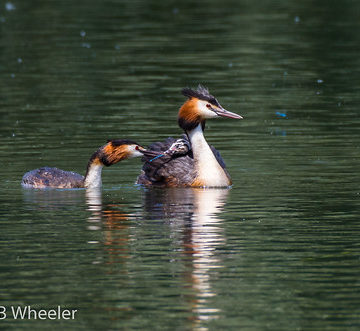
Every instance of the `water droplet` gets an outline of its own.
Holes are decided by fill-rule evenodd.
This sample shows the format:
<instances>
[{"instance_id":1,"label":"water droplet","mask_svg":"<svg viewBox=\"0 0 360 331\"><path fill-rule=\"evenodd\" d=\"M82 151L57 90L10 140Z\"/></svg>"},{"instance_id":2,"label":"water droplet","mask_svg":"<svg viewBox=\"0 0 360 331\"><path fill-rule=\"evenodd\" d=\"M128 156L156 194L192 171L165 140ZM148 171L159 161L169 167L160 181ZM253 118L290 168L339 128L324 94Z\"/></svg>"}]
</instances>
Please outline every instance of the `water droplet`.
<instances>
[{"instance_id":1,"label":"water droplet","mask_svg":"<svg viewBox=\"0 0 360 331\"><path fill-rule=\"evenodd\" d=\"M13 72L10 76L11 78L15 78L15 74Z\"/></svg>"},{"instance_id":2,"label":"water droplet","mask_svg":"<svg viewBox=\"0 0 360 331\"><path fill-rule=\"evenodd\" d=\"M121 50L119 49L121 48L119 44L117 44L113 47L117 50Z\"/></svg>"},{"instance_id":3,"label":"water droplet","mask_svg":"<svg viewBox=\"0 0 360 331\"><path fill-rule=\"evenodd\" d=\"M322 79L318 79L317 82L318 83L320 84L324 82L323 81Z\"/></svg>"},{"instance_id":4,"label":"water droplet","mask_svg":"<svg viewBox=\"0 0 360 331\"><path fill-rule=\"evenodd\" d=\"M83 30L80 31L80 36L83 37L87 36L86 35L86 32Z\"/></svg>"},{"instance_id":5,"label":"water droplet","mask_svg":"<svg viewBox=\"0 0 360 331\"><path fill-rule=\"evenodd\" d=\"M300 23L300 17L299 16L295 16L294 21L296 23Z\"/></svg>"},{"instance_id":6,"label":"water droplet","mask_svg":"<svg viewBox=\"0 0 360 331\"><path fill-rule=\"evenodd\" d=\"M87 229L90 230L96 231L102 228L99 228L101 227L94 225L90 225L92 226L88 226Z\"/></svg>"},{"instance_id":7,"label":"water droplet","mask_svg":"<svg viewBox=\"0 0 360 331\"><path fill-rule=\"evenodd\" d=\"M91 47L90 43L82 43L82 47L90 49Z\"/></svg>"},{"instance_id":8,"label":"water droplet","mask_svg":"<svg viewBox=\"0 0 360 331\"><path fill-rule=\"evenodd\" d=\"M233 63L230 62L228 65L229 68L233 67Z\"/></svg>"},{"instance_id":9,"label":"water droplet","mask_svg":"<svg viewBox=\"0 0 360 331\"><path fill-rule=\"evenodd\" d=\"M16 9L15 5L13 3L9 2L8 2L6 3L5 4L5 9L8 11L12 11Z\"/></svg>"},{"instance_id":10,"label":"water droplet","mask_svg":"<svg viewBox=\"0 0 360 331\"><path fill-rule=\"evenodd\" d=\"M23 62L24 61L20 58L18 58L17 61L19 64Z\"/></svg>"}]
</instances>

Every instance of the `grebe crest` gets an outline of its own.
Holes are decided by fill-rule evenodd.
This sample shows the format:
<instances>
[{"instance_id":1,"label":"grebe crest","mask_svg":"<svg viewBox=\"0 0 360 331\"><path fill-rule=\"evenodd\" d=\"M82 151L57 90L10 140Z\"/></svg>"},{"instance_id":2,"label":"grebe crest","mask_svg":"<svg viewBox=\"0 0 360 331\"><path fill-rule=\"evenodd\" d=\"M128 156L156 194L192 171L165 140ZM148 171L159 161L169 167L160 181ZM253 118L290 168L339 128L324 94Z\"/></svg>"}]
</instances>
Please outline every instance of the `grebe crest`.
<instances>
[{"instance_id":1,"label":"grebe crest","mask_svg":"<svg viewBox=\"0 0 360 331\"><path fill-rule=\"evenodd\" d=\"M201 85L199 85L196 91L190 88L184 88L181 93L188 98L188 99L179 110L178 119L178 123L181 128L185 131L190 131L196 128L200 123L204 131L205 126L205 120L218 117L225 117L237 119L242 119L242 116L231 112L223 108L215 97L209 93L208 89Z\"/></svg>"}]
</instances>

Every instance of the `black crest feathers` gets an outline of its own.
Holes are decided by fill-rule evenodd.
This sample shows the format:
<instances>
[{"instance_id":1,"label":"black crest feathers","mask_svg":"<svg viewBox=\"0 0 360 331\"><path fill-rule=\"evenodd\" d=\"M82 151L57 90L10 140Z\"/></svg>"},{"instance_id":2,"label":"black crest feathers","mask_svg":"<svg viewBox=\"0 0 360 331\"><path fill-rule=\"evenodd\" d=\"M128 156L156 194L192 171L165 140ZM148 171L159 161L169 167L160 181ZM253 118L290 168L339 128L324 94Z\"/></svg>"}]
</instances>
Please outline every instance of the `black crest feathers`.
<instances>
[{"instance_id":1,"label":"black crest feathers","mask_svg":"<svg viewBox=\"0 0 360 331\"><path fill-rule=\"evenodd\" d=\"M113 147L114 146L115 147L123 145L138 145L137 143L131 140L123 139L111 139L107 140L107 143L111 143Z\"/></svg>"},{"instance_id":2,"label":"black crest feathers","mask_svg":"<svg viewBox=\"0 0 360 331\"><path fill-rule=\"evenodd\" d=\"M219 103L215 97L209 93L209 90L205 87L200 84L199 83L197 90L193 90L193 89L187 87L182 89L181 93L185 96L191 99L192 98L198 98L198 99L206 101L218 107L221 107Z\"/></svg>"}]
</instances>

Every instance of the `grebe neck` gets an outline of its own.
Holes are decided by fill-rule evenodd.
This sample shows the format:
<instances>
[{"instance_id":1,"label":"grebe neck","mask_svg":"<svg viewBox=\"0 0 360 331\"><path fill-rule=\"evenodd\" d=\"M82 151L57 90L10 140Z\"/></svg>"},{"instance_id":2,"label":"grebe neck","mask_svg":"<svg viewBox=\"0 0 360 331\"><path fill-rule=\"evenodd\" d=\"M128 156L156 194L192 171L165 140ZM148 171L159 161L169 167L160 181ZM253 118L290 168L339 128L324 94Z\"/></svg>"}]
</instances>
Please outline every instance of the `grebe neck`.
<instances>
[{"instance_id":1,"label":"grebe neck","mask_svg":"<svg viewBox=\"0 0 360 331\"><path fill-rule=\"evenodd\" d=\"M231 182L226 173L217 160L212 151L205 138L203 133L202 124L200 123L196 128L192 130L187 132L192 147L194 160L197 173L197 176L192 186L223 187L231 185Z\"/></svg>"},{"instance_id":2,"label":"grebe neck","mask_svg":"<svg viewBox=\"0 0 360 331\"><path fill-rule=\"evenodd\" d=\"M146 150L136 143L132 141L128 140L109 140L107 144L99 148L91 157L88 163L87 169L84 181L84 188L96 188L101 187L102 183L101 177L102 171L103 166L110 166L119 162L123 160L144 155L141 151Z\"/></svg>"},{"instance_id":3,"label":"grebe neck","mask_svg":"<svg viewBox=\"0 0 360 331\"><path fill-rule=\"evenodd\" d=\"M102 183L101 177L102 171L102 169L104 165L100 160L98 157L92 157L89 161L84 181L84 187L87 188L96 188L101 187Z\"/></svg>"}]
</instances>

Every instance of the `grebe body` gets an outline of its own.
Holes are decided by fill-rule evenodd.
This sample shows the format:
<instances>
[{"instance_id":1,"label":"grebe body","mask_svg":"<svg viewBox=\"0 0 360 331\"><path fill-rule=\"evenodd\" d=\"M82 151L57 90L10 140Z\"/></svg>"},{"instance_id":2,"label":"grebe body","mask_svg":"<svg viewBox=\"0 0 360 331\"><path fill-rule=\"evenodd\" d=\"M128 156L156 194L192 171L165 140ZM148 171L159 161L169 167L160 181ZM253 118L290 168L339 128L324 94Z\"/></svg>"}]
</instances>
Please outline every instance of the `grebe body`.
<instances>
[{"instance_id":1,"label":"grebe body","mask_svg":"<svg viewBox=\"0 0 360 331\"><path fill-rule=\"evenodd\" d=\"M22 177L22 186L26 188L96 188L102 186L101 178L101 174L103 166L110 166L120 161L131 158L141 156L143 155L144 148L131 140L109 140L106 145L99 148L91 157L88 164L85 176L79 174L74 172L61 170L61 169L50 167L44 167L29 171Z\"/></svg>"},{"instance_id":2,"label":"grebe body","mask_svg":"<svg viewBox=\"0 0 360 331\"><path fill-rule=\"evenodd\" d=\"M233 183L219 152L207 143L204 135L205 123L207 119L223 117L237 119L242 119L240 115L225 110L219 103L215 97L204 87L200 85L197 89L184 88L181 93L188 98L179 110L178 117L178 124L185 133L180 139L169 138L163 142L158 142L151 145L146 149L131 140L112 140L97 150L90 158L85 176L76 173L55 168L44 167L27 172L22 178L22 186L28 188L96 188L101 186L101 174L103 166L110 166L122 160L142 155L144 164L136 183L147 186L170 187L228 187Z\"/></svg>"},{"instance_id":3,"label":"grebe body","mask_svg":"<svg viewBox=\"0 0 360 331\"><path fill-rule=\"evenodd\" d=\"M195 187L202 186L195 182L198 175L196 170L194 157L190 142L185 134L180 139L176 139L169 137L165 141L152 144L143 152L144 156L144 163L142 171L137 180L137 183L145 186L168 187ZM211 151L216 159L217 163L221 166L227 178L231 179L226 169L226 166L219 152L214 147L210 145ZM219 186L228 186L231 184L227 182Z\"/></svg>"},{"instance_id":4,"label":"grebe body","mask_svg":"<svg viewBox=\"0 0 360 331\"><path fill-rule=\"evenodd\" d=\"M59 188L79 188L84 187L84 176L74 172L62 170L55 167L43 167L29 171L25 174L22 179L22 186L25 188L44 188L48 187Z\"/></svg>"},{"instance_id":5,"label":"grebe body","mask_svg":"<svg viewBox=\"0 0 360 331\"><path fill-rule=\"evenodd\" d=\"M180 144L177 148L177 141L172 138L168 138L164 143L156 143L152 145L143 153L145 163L136 183L148 186L175 187L229 187L232 183L231 178L221 157L219 152L208 144L204 136L205 123L206 119L221 117L237 119L242 119L240 115L225 110L219 103L214 96L211 95L207 89L200 85L197 90L186 88L182 90L183 95L189 98L179 110L178 119L179 126L184 130L186 135L181 139L187 143ZM184 148L184 145L189 146L189 148Z\"/></svg>"}]
</instances>

